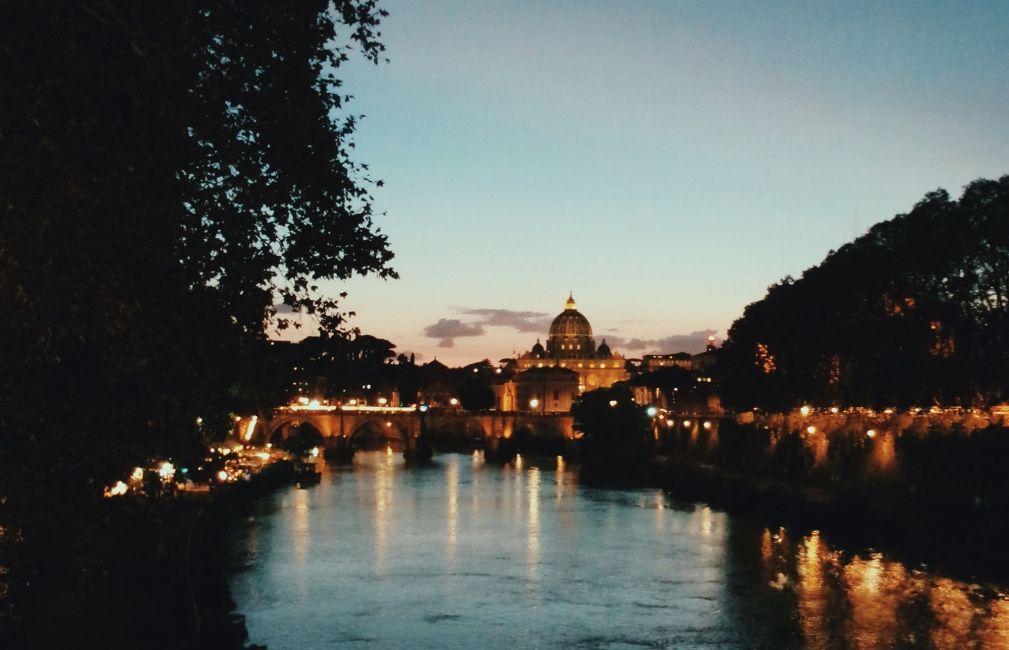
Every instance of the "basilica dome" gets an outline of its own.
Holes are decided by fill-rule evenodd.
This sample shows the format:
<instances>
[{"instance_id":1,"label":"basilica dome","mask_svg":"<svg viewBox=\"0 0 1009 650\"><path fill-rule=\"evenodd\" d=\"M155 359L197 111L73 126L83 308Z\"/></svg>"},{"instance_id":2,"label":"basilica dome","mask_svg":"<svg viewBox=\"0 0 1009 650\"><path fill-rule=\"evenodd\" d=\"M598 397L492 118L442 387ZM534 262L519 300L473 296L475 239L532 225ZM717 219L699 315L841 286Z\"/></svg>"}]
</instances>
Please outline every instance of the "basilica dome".
<instances>
[{"instance_id":1,"label":"basilica dome","mask_svg":"<svg viewBox=\"0 0 1009 650\"><path fill-rule=\"evenodd\" d=\"M591 326L587 318L578 311L573 297L570 293L564 309L552 322L549 329L547 348L548 353L554 356L579 356L592 353L595 349Z\"/></svg>"}]
</instances>

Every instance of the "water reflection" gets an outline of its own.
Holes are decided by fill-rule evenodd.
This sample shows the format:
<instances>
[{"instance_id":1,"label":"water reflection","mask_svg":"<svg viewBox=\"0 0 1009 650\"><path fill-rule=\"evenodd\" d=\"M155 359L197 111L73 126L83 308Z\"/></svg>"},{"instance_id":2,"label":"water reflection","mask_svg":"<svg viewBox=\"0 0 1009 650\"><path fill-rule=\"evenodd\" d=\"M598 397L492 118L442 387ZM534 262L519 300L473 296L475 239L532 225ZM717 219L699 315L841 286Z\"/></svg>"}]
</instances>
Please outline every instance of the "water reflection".
<instances>
[{"instance_id":1,"label":"water reflection","mask_svg":"<svg viewBox=\"0 0 1009 650\"><path fill-rule=\"evenodd\" d=\"M528 470L528 484L527 488L528 514L526 525L526 554L527 574L531 580L538 580L538 571L540 544L540 471L539 467L533 467Z\"/></svg>"},{"instance_id":2,"label":"water reflection","mask_svg":"<svg viewBox=\"0 0 1009 650\"><path fill-rule=\"evenodd\" d=\"M309 493L304 490L295 490L294 495L294 516L291 520L292 527L293 551L296 563L303 566L307 558L311 534L310 532Z\"/></svg>"},{"instance_id":3,"label":"water reflection","mask_svg":"<svg viewBox=\"0 0 1009 650\"><path fill-rule=\"evenodd\" d=\"M390 518L393 498L394 457L386 453L380 462L374 465L376 469L374 485L374 524L375 530L374 559L375 572L379 577L384 573L386 556L388 548L391 522Z\"/></svg>"},{"instance_id":4,"label":"water reflection","mask_svg":"<svg viewBox=\"0 0 1009 650\"><path fill-rule=\"evenodd\" d=\"M272 647L408 647L412 648L619 647L962 647L1009 648L1009 599L999 587L956 580L922 566L908 566L877 550L844 548L831 543L827 534L760 524L698 504L679 504L659 490L606 490L578 486L575 472L561 460L522 458L507 466L485 465L482 456L439 456L433 468L405 468L399 455L361 454L351 470L330 470L320 486L268 496L255 519L242 521L233 531L235 548L244 552L250 568L233 576L233 594L247 620L252 641Z\"/></svg>"},{"instance_id":5,"label":"water reflection","mask_svg":"<svg viewBox=\"0 0 1009 650\"><path fill-rule=\"evenodd\" d=\"M926 569L911 569L877 551L851 553L829 547L818 530L807 534L792 547L787 530L783 528L774 533L765 528L760 539L763 574L770 577L768 587L795 599L804 645L811 647L839 647L870 648L906 646L1009 648L1009 609L1006 592L991 586L985 587L930 574Z\"/></svg>"},{"instance_id":6,"label":"water reflection","mask_svg":"<svg viewBox=\"0 0 1009 650\"><path fill-rule=\"evenodd\" d=\"M446 551L446 561L449 566L454 566L457 542L458 520L459 463L457 458L452 458L449 462L446 473L447 493L447 509L446 516L447 528Z\"/></svg>"}]
</instances>

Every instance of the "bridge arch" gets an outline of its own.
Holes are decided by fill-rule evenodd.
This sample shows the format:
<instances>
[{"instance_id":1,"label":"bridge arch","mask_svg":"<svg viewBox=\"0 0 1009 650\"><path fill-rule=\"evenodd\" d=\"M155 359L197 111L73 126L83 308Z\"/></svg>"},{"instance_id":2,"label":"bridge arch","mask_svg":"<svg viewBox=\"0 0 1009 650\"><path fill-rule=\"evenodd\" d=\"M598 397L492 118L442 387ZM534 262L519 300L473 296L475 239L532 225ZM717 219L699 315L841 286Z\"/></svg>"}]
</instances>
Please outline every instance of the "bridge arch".
<instances>
[{"instance_id":1,"label":"bridge arch","mask_svg":"<svg viewBox=\"0 0 1009 650\"><path fill-rule=\"evenodd\" d=\"M448 448L481 446L488 435L488 431L479 417L456 416L440 418L431 418L426 424L425 429L426 433L436 447L442 445Z\"/></svg>"},{"instance_id":2,"label":"bridge arch","mask_svg":"<svg viewBox=\"0 0 1009 650\"><path fill-rule=\"evenodd\" d=\"M327 416L311 414L286 414L273 418L269 423L267 429L263 434L270 443L279 435L280 439L284 440L301 425L306 423L316 430L323 438L333 435L331 421Z\"/></svg>"},{"instance_id":3,"label":"bridge arch","mask_svg":"<svg viewBox=\"0 0 1009 650\"><path fill-rule=\"evenodd\" d=\"M397 418L367 417L354 422L347 438L351 448L361 450L373 450L391 447L396 451L401 451L405 446L406 440L410 435L410 428Z\"/></svg>"},{"instance_id":4,"label":"bridge arch","mask_svg":"<svg viewBox=\"0 0 1009 650\"><path fill-rule=\"evenodd\" d=\"M325 436L313 422L306 420L289 426L275 429L270 439L270 443L274 446L283 448L289 451L302 453L314 447L322 448L325 444Z\"/></svg>"},{"instance_id":5,"label":"bridge arch","mask_svg":"<svg viewBox=\"0 0 1009 650\"><path fill-rule=\"evenodd\" d=\"M517 418L513 426L511 439L516 451L520 453L546 454L550 455L562 454L565 450L569 436L566 432L563 424L552 419L531 417L532 418Z\"/></svg>"}]
</instances>

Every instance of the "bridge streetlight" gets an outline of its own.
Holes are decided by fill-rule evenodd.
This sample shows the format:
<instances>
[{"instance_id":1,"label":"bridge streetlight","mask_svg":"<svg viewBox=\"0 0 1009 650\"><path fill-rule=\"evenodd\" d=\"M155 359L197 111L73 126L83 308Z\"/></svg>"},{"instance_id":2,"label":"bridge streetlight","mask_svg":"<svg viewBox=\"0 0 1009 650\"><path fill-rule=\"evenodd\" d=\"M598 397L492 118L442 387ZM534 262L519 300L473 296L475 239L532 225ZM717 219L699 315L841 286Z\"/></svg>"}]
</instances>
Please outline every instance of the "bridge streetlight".
<instances>
[{"instance_id":1,"label":"bridge streetlight","mask_svg":"<svg viewBox=\"0 0 1009 650\"><path fill-rule=\"evenodd\" d=\"M656 417L658 413L658 408L654 405L649 405L646 409L646 413L649 418L651 418L651 431L653 439L658 441L659 437L658 424Z\"/></svg>"}]
</instances>

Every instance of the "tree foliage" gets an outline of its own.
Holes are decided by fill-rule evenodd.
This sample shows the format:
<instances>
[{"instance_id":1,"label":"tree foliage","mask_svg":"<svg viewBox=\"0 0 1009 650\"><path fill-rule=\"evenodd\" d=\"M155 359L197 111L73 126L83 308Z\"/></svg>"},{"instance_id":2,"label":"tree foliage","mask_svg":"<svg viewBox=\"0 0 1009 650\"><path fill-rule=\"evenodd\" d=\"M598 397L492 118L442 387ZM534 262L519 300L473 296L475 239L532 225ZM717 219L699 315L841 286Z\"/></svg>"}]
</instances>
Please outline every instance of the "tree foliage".
<instances>
[{"instance_id":1,"label":"tree foliage","mask_svg":"<svg viewBox=\"0 0 1009 650\"><path fill-rule=\"evenodd\" d=\"M5 343L0 358L0 516L5 529L30 540L39 553L51 551L29 523L43 502L61 510L46 514L57 518L101 494L101 486L155 455L190 456L198 451L201 433L195 418L224 427L229 410L239 403L242 371L256 372L251 353L262 348L267 323L286 324L277 307L316 314L325 330L338 331L344 319L336 300L319 292L320 283L366 272L394 278L387 238L373 225L369 170L350 158L357 118L344 112L347 100L336 74L353 52L378 63L383 53L378 27L384 14L373 0L346 0L286 3L192 2L151 3L116 0L69 0L47 4L12 0L0 22L0 212L0 335Z\"/></svg>"},{"instance_id":2,"label":"tree foliage","mask_svg":"<svg viewBox=\"0 0 1009 650\"><path fill-rule=\"evenodd\" d=\"M631 447L643 444L651 426L651 419L646 412L646 407L635 403L630 389L624 385L617 385L612 387L589 391L580 396L572 408L575 430L583 432L583 453L586 457L603 458L622 447Z\"/></svg>"},{"instance_id":3,"label":"tree foliage","mask_svg":"<svg viewBox=\"0 0 1009 650\"><path fill-rule=\"evenodd\" d=\"M910 212L873 226L868 233L827 256L822 263L806 271L798 280L789 277L770 287L764 299L750 305L732 327L721 354L725 403L738 408L789 409L803 402L850 405L901 406L941 404L981 405L1009 399L1009 178L976 181L968 185L958 201L941 190L926 195Z\"/></svg>"}]
</instances>

